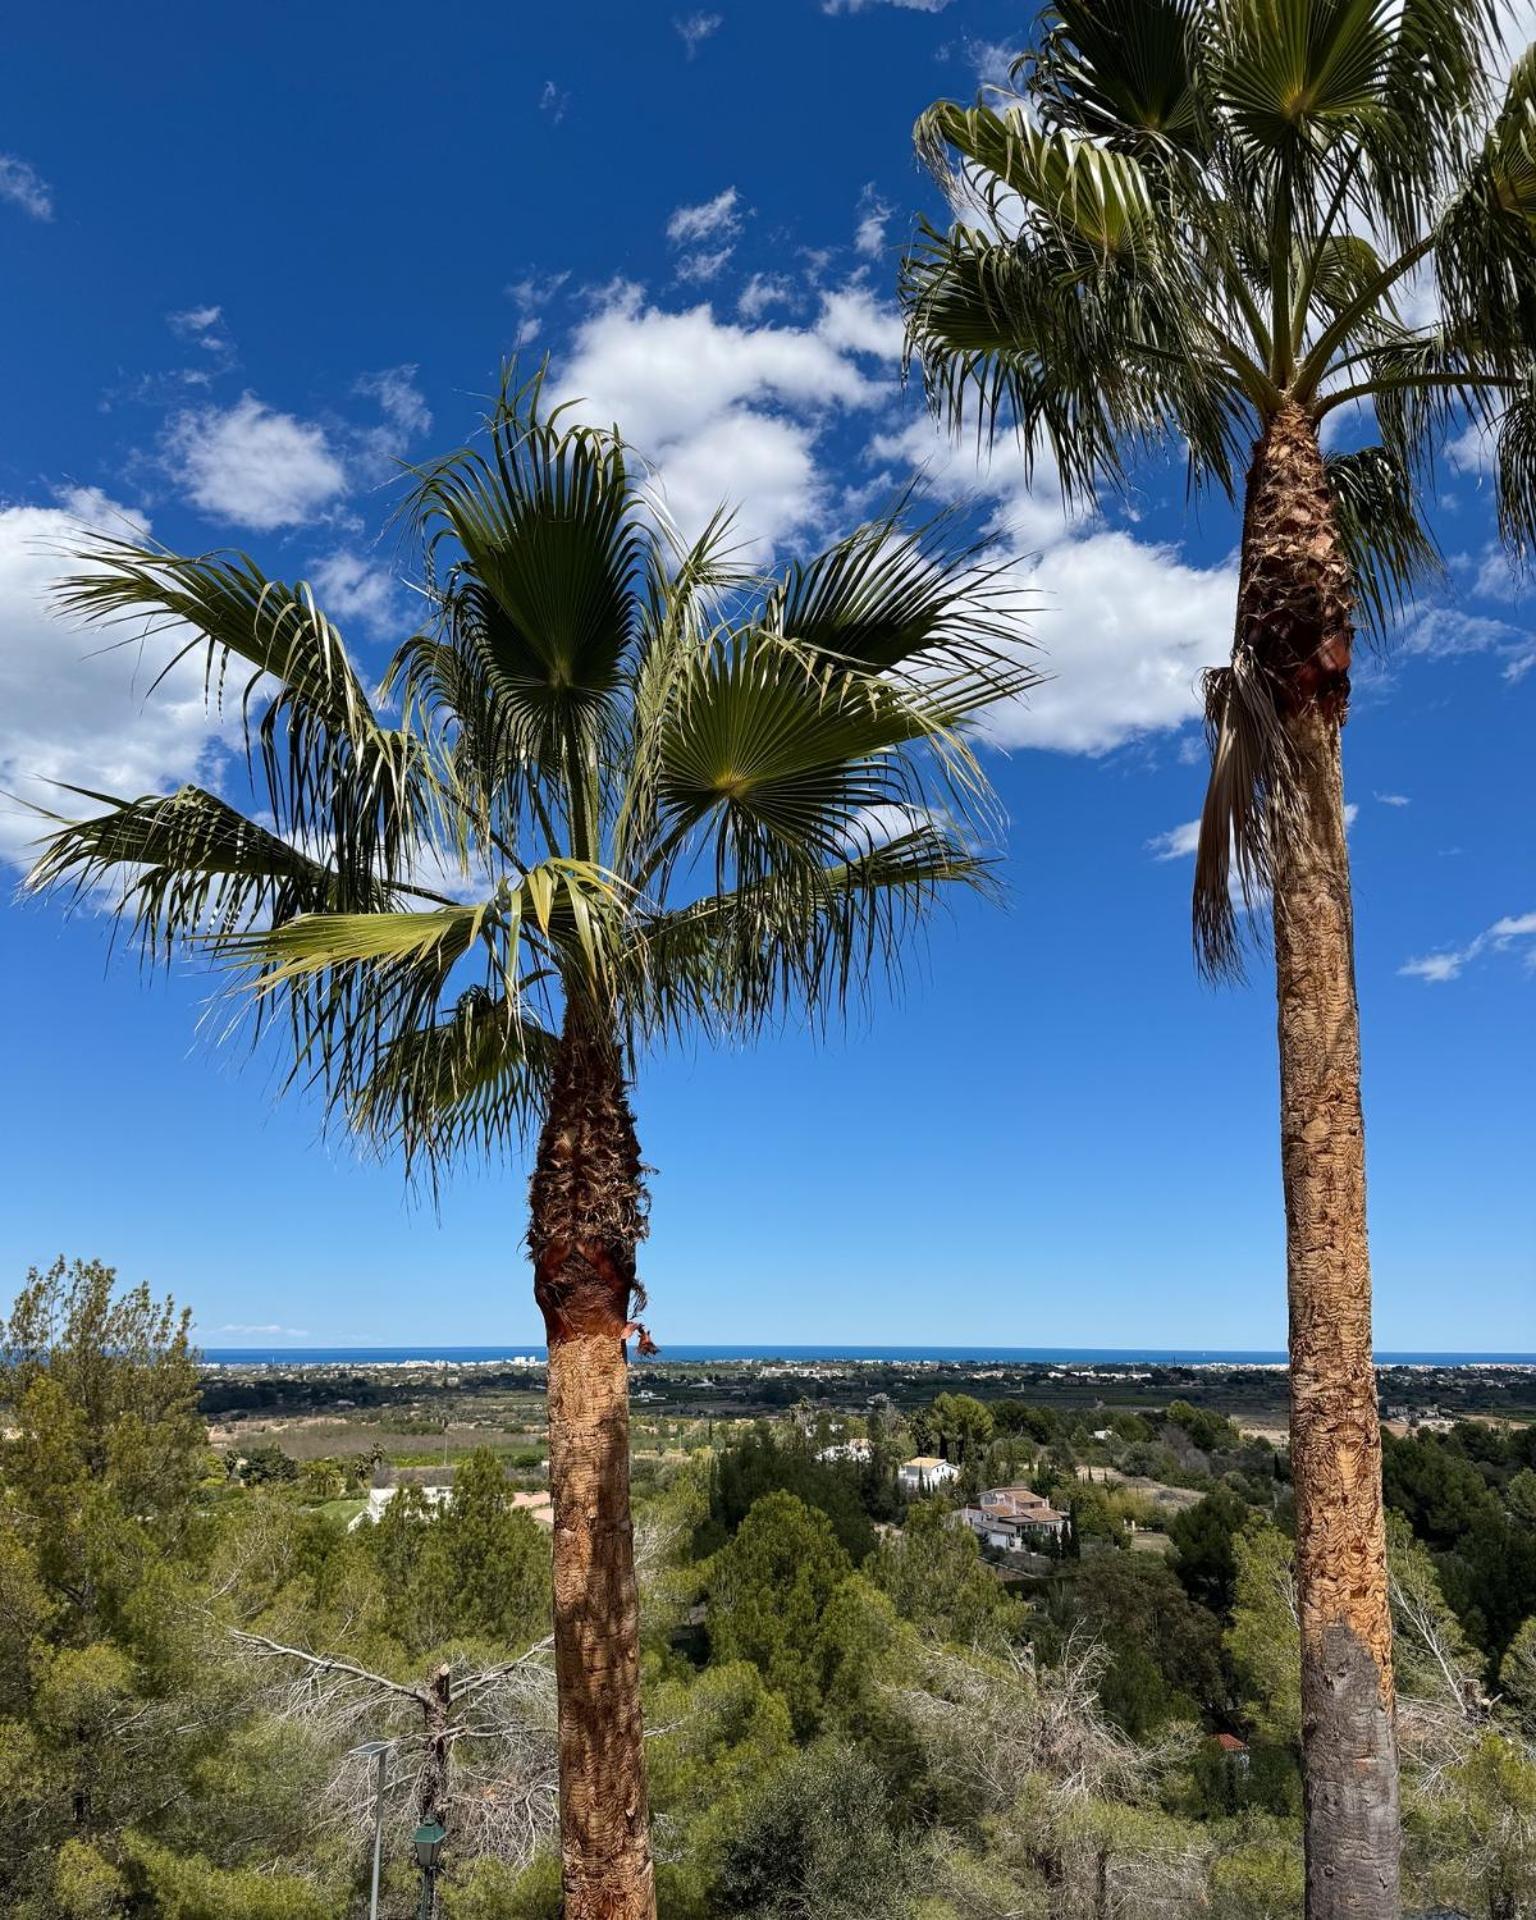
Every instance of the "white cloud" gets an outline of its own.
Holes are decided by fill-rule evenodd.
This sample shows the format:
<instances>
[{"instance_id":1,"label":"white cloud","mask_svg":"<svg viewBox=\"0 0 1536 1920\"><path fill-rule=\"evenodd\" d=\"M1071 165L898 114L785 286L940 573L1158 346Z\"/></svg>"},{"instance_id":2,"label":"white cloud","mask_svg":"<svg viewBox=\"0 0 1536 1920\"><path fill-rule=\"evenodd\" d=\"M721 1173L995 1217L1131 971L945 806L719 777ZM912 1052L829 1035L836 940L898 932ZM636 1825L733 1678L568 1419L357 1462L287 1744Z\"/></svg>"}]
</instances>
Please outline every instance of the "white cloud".
<instances>
[{"instance_id":1,"label":"white cloud","mask_svg":"<svg viewBox=\"0 0 1536 1920\"><path fill-rule=\"evenodd\" d=\"M859 204L859 216L854 243L857 252L868 257L878 257L885 246L886 225L893 211L892 205L878 196L872 182L863 189Z\"/></svg>"},{"instance_id":2,"label":"white cloud","mask_svg":"<svg viewBox=\"0 0 1536 1920\"><path fill-rule=\"evenodd\" d=\"M994 711L987 730L1002 744L1098 755L1148 733L1179 728L1200 716L1200 671L1229 652L1237 573L1231 564L1202 568L1190 565L1171 547L1145 543L1120 530L1107 528L1069 536L1048 547L1038 565L1022 559L1014 567L1017 584L1040 610L1033 624L1050 679L1018 704Z\"/></svg>"},{"instance_id":3,"label":"white cloud","mask_svg":"<svg viewBox=\"0 0 1536 1920\"><path fill-rule=\"evenodd\" d=\"M1160 863L1194 856L1198 848L1201 824L1199 818L1184 823L1149 838L1145 843L1146 850ZM1352 827L1358 816L1359 808L1355 803L1348 803L1344 809L1346 828Z\"/></svg>"},{"instance_id":4,"label":"white cloud","mask_svg":"<svg viewBox=\"0 0 1536 1920\"><path fill-rule=\"evenodd\" d=\"M737 298L737 313L747 321L755 321L775 305L794 305L798 298L792 282L786 276L754 272Z\"/></svg>"},{"instance_id":5,"label":"white cloud","mask_svg":"<svg viewBox=\"0 0 1536 1920\"><path fill-rule=\"evenodd\" d=\"M864 371L859 357L890 347L892 335L867 295L857 294L844 304L826 303L819 321L807 327L745 325L718 319L708 303L680 312L649 306L637 288L619 288L577 331L572 359L559 370L560 392L580 401L582 416L603 423L617 421L634 447L655 464L668 509L683 531L693 534L723 500L738 506L740 535L750 551L762 556L787 535L822 523L832 491L817 466L816 445L829 416L885 402L889 389Z\"/></svg>"},{"instance_id":6,"label":"white cloud","mask_svg":"<svg viewBox=\"0 0 1536 1920\"><path fill-rule=\"evenodd\" d=\"M252 1335L295 1338L308 1338L308 1330L286 1327L276 1323L227 1323L213 1330L217 1334Z\"/></svg>"},{"instance_id":7,"label":"white cloud","mask_svg":"<svg viewBox=\"0 0 1536 1920\"><path fill-rule=\"evenodd\" d=\"M418 368L413 364L403 364L363 376L356 382L355 391L359 394L376 400L388 423L405 439L430 430L432 416L415 381Z\"/></svg>"},{"instance_id":8,"label":"white cloud","mask_svg":"<svg viewBox=\"0 0 1536 1920\"><path fill-rule=\"evenodd\" d=\"M1503 662L1503 677L1517 682L1536 665L1536 635L1500 619L1466 613L1457 608L1431 605L1420 608L1404 625L1399 636L1399 646L1406 653L1439 659L1485 653Z\"/></svg>"},{"instance_id":9,"label":"white cloud","mask_svg":"<svg viewBox=\"0 0 1536 1920\"><path fill-rule=\"evenodd\" d=\"M686 284L700 284L717 276L730 259L741 227L739 191L732 185L707 202L675 208L667 223L666 234L673 246L686 250L676 266L676 279Z\"/></svg>"},{"instance_id":10,"label":"white cloud","mask_svg":"<svg viewBox=\"0 0 1536 1920\"><path fill-rule=\"evenodd\" d=\"M899 314L893 307L882 305L865 288L854 286L824 294L815 332L820 339L841 351L874 356L894 363L899 360L903 342L903 325Z\"/></svg>"},{"instance_id":11,"label":"white cloud","mask_svg":"<svg viewBox=\"0 0 1536 1920\"><path fill-rule=\"evenodd\" d=\"M1410 797L1401 794L1376 792L1374 797L1379 803L1396 809L1407 808L1411 803Z\"/></svg>"},{"instance_id":12,"label":"white cloud","mask_svg":"<svg viewBox=\"0 0 1536 1920\"><path fill-rule=\"evenodd\" d=\"M1174 546L1150 543L1095 519L1067 514L1048 467L1027 483L1012 448L981 460L912 411L893 417L888 371L901 349L898 313L855 282L825 294L815 319L800 325L726 320L707 303L677 312L658 307L632 286L615 288L577 331L571 359L557 370L559 393L580 401L584 418L618 424L638 451L654 463L666 507L685 533L695 533L719 503L736 505L740 537L754 558L771 554L790 539L824 538L844 528L851 512L890 498L917 469L938 499L980 502L1002 592L1037 609L1031 623L1042 653L1031 657L1053 677L1022 701L992 716L988 731L999 744L1098 754L1150 733L1179 730L1200 716L1199 671L1228 657L1236 584L1234 565L1194 566ZM869 439L868 483L848 492L830 465L825 443L834 423L869 412L882 425Z\"/></svg>"},{"instance_id":13,"label":"white cloud","mask_svg":"<svg viewBox=\"0 0 1536 1920\"><path fill-rule=\"evenodd\" d=\"M216 304L208 304L170 313L166 317L168 325L177 336L196 345L207 353L223 354L229 350L230 343L221 324L223 316L222 307Z\"/></svg>"},{"instance_id":14,"label":"white cloud","mask_svg":"<svg viewBox=\"0 0 1536 1920\"><path fill-rule=\"evenodd\" d=\"M545 81L539 97L539 109L556 125L563 121L569 107L571 96L569 91L561 88L551 79Z\"/></svg>"},{"instance_id":15,"label":"white cloud","mask_svg":"<svg viewBox=\"0 0 1536 1920\"><path fill-rule=\"evenodd\" d=\"M943 11L952 0L822 0L822 11L828 14L859 13L881 4L891 5L899 9L925 13L937 13Z\"/></svg>"},{"instance_id":16,"label":"white cloud","mask_svg":"<svg viewBox=\"0 0 1536 1920\"><path fill-rule=\"evenodd\" d=\"M668 219L666 230L667 237L675 246L691 246L707 240L733 236L740 231L739 192L735 186L729 186L707 202L677 207Z\"/></svg>"},{"instance_id":17,"label":"white cloud","mask_svg":"<svg viewBox=\"0 0 1536 1920\"><path fill-rule=\"evenodd\" d=\"M672 24L675 30L684 43L688 59L693 59L700 44L715 34L723 23L721 14L696 11L686 16L674 17Z\"/></svg>"},{"instance_id":18,"label":"white cloud","mask_svg":"<svg viewBox=\"0 0 1536 1920\"><path fill-rule=\"evenodd\" d=\"M394 629L397 604L397 584L388 572L350 549L338 549L311 562L307 575L326 614L339 623L354 622L373 635L383 635Z\"/></svg>"},{"instance_id":19,"label":"white cloud","mask_svg":"<svg viewBox=\"0 0 1536 1920\"><path fill-rule=\"evenodd\" d=\"M1201 822L1197 819L1182 824L1150 838L1144 845L1157 861L1167 861L1191 856L1197 851Z\"/></svg>"},{"instance_id":20,"label":"white cloud","mask_svg":"<svg viewBox=\"0 0 1536 1920\"><path fill-rule=\"evenodd\" d=\"M187 499L211 517L265 531L300 523L316 514L346 489L346 471L320 426L271 409L249 392L228 408L209 407L181 412L168 423L161 453Z\"/></svg>"},{"instance_id":21,"label":"white cloud","mask_svg":"<svg viewBox=\"0 0 1536 1920\"><path fill-rule=\"evenodd\" d=\"M150 695L153 681L177 651L177 636L163 631L141 648L134 626L90 630L67 626L53 613L48 590L61 574L84 570L75 558L86 527L139 539L148 531L144 522L97 491L79 491L50 506L16 505L0 509L0 792L67 815L82 804L49 783L75 784L128 797L170 789L188 779L214 780L219 759L219 729L232 736L237 719L220 722L206 710L201 657L193 656L172 669ZM12 800L0 800L0 860L25 867L46 825Z\"/></svg>"},{"instance_id":22,"label":"white cloud","mask_svg":"<svg viewBox=\"0 0 1536 1920\"><path fill-rule=\"evenodd\" d=\"M679 261L675 270L677 280L685 284L700 284L718 276L733 255L734 247L729 243L714 249L703 249L684 255Z\"/></svg>"},{"instance_id":23,"label":"white cloud","mask_svg":"<svg viewBox=\"0 0 1536 1920\"><path fill-rule=\"evenodd\" d=\"M513 344L518 348L528 345L538 338L545 326L545 312L570 279L569 270L545 275L529 272L505 289L507 295L517 306L519 317Z\"/></svg>"},{"instance_id":24,"label":"white cloud","mask_svg":"<svg viewBox=\"0 0 1536 1920\"><path fill-rule=\"evenodd\" d=\"M1525 968L1536 973L1536 912L1500 918L1460 949L1444 949L1407 961L1399 970L1399 974L1437 985L1457 979L1467 966L1488 952L1505 952L1518 942L1531 941L1531 945L1521 947Z\"/></svg>"},{"instance_id":25,"label":"white cloud","mask_svg":"<svg viewBox=\"0 0 1536 1920\"><path fill-rule=\"evenodd\" d=\"M0 200L12 204L31 217L44 221L52 220L54 211L52 189L29 163L13 155L0 154Z\"/></svg>"}]
</instances>

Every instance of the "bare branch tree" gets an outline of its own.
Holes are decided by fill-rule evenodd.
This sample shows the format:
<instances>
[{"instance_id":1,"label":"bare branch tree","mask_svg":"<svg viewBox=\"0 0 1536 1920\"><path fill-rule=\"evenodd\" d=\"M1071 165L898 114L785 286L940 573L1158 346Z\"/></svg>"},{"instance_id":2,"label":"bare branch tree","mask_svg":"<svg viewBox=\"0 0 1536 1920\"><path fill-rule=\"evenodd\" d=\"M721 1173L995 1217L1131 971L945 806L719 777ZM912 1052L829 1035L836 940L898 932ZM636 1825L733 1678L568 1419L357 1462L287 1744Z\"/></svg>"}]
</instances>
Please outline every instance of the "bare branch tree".
<instances>
[{"instance_id":1,"label":"bare branch tree","mask_svg":"<svg viewBox=\"0 0 1536 1920\"><path fill-rule=\"evenodd\" d=\"M259 1672L270 1664L272 1676L257 1694L273 1717L309 1727L336 1749L335 1761L315 1812L319 1823L354 1830L361 1845L372 1823L374 1783L367 1763L344 1749L364 1737L390 1739L393 1749L390 1790L420 1820L436 1818L451 1832L457 1858L492 1856L517 1867L527 1863L558 1822L554 1678L549 1637L510 1660L480 1669L451 1661L440 1664L418 1684L395 1680L346 1657L290 1645L249 1629L230 1629L227 1638L242 1662Z\"/></svg>"}]
</instances>

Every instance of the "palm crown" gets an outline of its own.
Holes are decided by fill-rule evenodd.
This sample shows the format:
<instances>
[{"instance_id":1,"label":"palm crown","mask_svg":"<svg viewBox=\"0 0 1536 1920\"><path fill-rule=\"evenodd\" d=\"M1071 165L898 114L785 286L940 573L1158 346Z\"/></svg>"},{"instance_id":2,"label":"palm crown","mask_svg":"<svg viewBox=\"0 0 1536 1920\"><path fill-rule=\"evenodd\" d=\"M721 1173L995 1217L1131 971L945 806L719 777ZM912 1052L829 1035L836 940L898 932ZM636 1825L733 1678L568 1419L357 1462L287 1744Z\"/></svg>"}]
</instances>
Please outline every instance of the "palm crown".
<instances>
[{"instance_id":1,"label":"palm crown","mask_svg":"<svg viewBox=\"0 0 1536 1920\"><path fill-rule=\"evenodd\" d=\"M269 584L245 558L188 558L107 541L61 597L73 614L170 626L180 648L206 648L212 691L242 662L252 771L272 825L199 788L124 802L50 833L33 884L85 888L121 878L124 907L156 949L196 937L252 977L258 1006L286 1008L299 1066L358 1127L432 1163L465 1147L502 1145L543 1108L561 1020L575 1018L633 1049L696 1019L717 1030L748 1030L793 1004L825 1010L896 958L898 932L949 884L985 881L975 836L991 805L965 733L980 709L1029 685L1014 609L946 523L914 528L903 510L766 579L733 565L723 516L689 546L671 535L618 437L543 408L538 383L504 393L483 439L420 473L412 499L432 620L397 652L376 703L307 590ZM381 719L381 702L398 701L400 725Z\"/></svg>"},{"instance_id":2,"label":"palm crown","mask_svg":"<svg viewBox=\"0 0 1536 1920\"><path fill-rule=\"evenodd\" d=\"M1413 496L1446 430L1465 415L1497 431L1495 468L1500 529L1518 552L1536 528L1536 52L1515 62L1501 103L1495 96L1496 0L1063 0L1042 14L1037 44L1012 69L1020 94L970 108L941 102L919 120L918 143L960 212L950 231L924 226L903 267L910 342L936 407L989 433L1011 425L1030 461L1047 455L1069 497L1121 482L1132 456L1160 442L1183 444L1194 479L1235 493L1248 448L1281 413L1298 410L1314 433L1329 413L1357 401L1374 408L1378 444L1332 455L1325 466L1333 516L1363 615L1378 631L1438 560ZM1283 809L1283 743L1270 739L1234 756L1250 778L1216 783L1202 858L1204 956L1216 966L1233 957L1226 863L1233 838L1245 889L1268 882L1265 836ZM1217 734L1260 730L1240 642L1233 668L1210 678L1208 708Z\"/></svg>"}]
</instances>

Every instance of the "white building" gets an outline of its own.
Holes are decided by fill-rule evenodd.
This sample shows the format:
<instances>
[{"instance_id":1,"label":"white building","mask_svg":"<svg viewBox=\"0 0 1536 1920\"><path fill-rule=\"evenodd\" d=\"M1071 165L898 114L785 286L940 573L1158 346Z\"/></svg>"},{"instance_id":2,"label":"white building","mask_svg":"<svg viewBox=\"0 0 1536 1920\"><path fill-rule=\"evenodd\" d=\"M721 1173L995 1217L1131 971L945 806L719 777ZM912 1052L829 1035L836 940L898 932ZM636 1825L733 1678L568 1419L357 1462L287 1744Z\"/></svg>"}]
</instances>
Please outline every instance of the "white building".
<instances>
[{"instance_id":1,"label":"white building","mask_svg":"<svg viewBox=\"0 0 1536 1920\"><path fill-rule=\"evenodd\" d=\"M852 1461L867 1462L871 1454L871 1443L867 1438L855 1437L845 1441L831 1444L819 1450L816 1457L820 1462Z\"/></svg>"},{"instance_id":2,"label":"white building","mask_svg":"<svg viewBox=\"0 0 1536 1920\"><path fill-rule=\"evenodd\" d=\"M537 1525L553 1529L551 1496L548 1490L513 1491L510 1496L512 1508L527 1511ZM364 1524L377 1524L399 1489L394 1486L370 1489L367 1506L349 1521L347 1531L352 1532ZM437 1508L451 1503L454 1491L451 1485L419 1487L428 1508Z\"/></svg>"},{"instance_id":3,"label":"white building","mask_svg":"<svg viewBox=\"0 0 1536 1920\"><path fill-rule=\"evenodd\" d=\"M348 1522L348 1532L353 1531L364 1524L378 1524L385 1510L400 1489L394 1486L370 1488L366 1507ZM448 1504L452 1497L452 1485L434 1485L417 1488L428 1507L435 1508Z\"/></svg>"},{"instance_id":4,"label":"white building","mask_svg":"<svg viewBox=\"0 0 1536 1920\"><path fill-rule=\"evenodd\" d=\"M913 1496L935 1491L958 1478L958 1468L942 1458L931 1456L917 1456L901 1465L898 1470L898 1483L903 1492Z\"/></svg>"},{"instance_id":5,"label":"white building","mask_svg":"<svg viewBox=\"0 0 1536 1920\"><path fill-rule=\"evenodd\" d=\"M960 1518L986 1546L1002 1552L1033 1551L1061 1539L1067 1526L1067 1516L1051 1507L1045 1499L1027 1487L993 1488L981 1494L979 1506L962 1508Z\"/></svg>"}]
</instances>

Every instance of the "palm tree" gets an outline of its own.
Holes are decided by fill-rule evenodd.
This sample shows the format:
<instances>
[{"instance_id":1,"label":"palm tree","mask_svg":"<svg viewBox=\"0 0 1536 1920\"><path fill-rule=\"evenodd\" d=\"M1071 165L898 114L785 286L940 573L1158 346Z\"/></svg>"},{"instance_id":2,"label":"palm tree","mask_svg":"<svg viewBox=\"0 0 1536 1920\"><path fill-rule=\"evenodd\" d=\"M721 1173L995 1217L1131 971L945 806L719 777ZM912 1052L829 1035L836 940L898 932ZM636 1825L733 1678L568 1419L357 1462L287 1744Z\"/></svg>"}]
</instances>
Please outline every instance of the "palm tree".
<instances>
[{"instance_id":1,"label":"palm tree","mask_svg":"<svg viewBox=\"0 0 1536 1920\"><path fill-rule=\"evenodd\" d=\"M1039 18L1036 45L1013 66L1014 93L975 107L940 102L919 119L916 141L958 210L950 230L920 229L902 267L910 343L937 411L988 434L1013 429L1028 461L1051 458L1069 498L1115 488L1138 453L1168 443L1186 450L1193 480L1242 496L1243 524L1233 660L1205 680L1212 767L1198 850L1194 911L1198 958L1212 975L1240 970L1239 909L1273 897L1290 1324L1292 1455L1303 1637L1309 1915L1396 1914L1398 1830L1390 1641L1371 1336L1357 1007L1340 752L1355 619L1382 630L1438 558L1414 499L1439 440L1466 416L1497 431L1500 528L1517 551L1536 529L1536 63L1525 54L1498 101L1496 0L1061 0ZM1350 406L1374 411L1378 444L1324 456L1320 429Z\"/></svg>"},{"instance_id":2,"label":"palm tree","mask_svg":"<svg viewBox=\"0 0 1536 1920\"><path fill-rule=\"evenodd\" d=\"M635 1266L648 1204L629 1086L641 1052L686 1030L747 1034L792 1008L825 1020L900 955L904 934L949 888L985 882L972 830L990 816L989 792L963 736L973 715L1027 685L1011 609L946 524L914 529L903 511L763 580L730 562L723 518L687 547L666 533L618 438L543 410L537 383L502 396L483 439L420 473L413 500L431 622L398 650L387 684L404 717L387 729L308 593L265 583L250 562L99 543L62 602L77 617L175 622L220 680L232 660L273 677L278 695L253 721L272 830L204 791L125 802L54 832L33 874L36 885L95 889L111 874L127 877L122 908L159 950L200 939L265 1013L287 1015L297 1078L322 1085L332 1113L426 1171L537 1134L527 1241L548 1342L548 1407L565 1912L571 1920L653 1915L628 1477L627 1344L643 1297Z\"/></svg>"}]
</instances>

